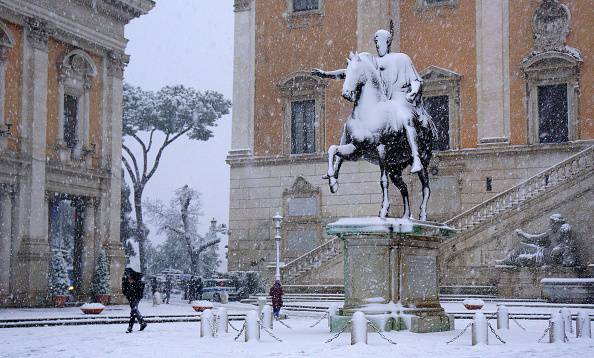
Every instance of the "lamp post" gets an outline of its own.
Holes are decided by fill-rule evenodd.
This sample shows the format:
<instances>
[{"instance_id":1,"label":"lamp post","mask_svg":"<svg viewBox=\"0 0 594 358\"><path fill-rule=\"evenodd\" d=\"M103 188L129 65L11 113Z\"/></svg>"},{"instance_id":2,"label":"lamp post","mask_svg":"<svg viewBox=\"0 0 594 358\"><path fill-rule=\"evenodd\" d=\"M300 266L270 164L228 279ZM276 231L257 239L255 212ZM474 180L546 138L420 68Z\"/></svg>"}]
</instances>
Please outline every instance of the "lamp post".
<instances>
[{"instance_id":1,"label":"lamp post","mask_svg":"<svg viewBox=\"0 0 594 358\"><path fill-rule=\"evenodd\" d=\"M281 237L280 232L281 224L283 217L278 213L272 218L274 223L275 229L275 233L276 255L276 264L275 281L279 281L279 283L281 279L280 270L280 243Z\"/></svg>"}]
</instances>

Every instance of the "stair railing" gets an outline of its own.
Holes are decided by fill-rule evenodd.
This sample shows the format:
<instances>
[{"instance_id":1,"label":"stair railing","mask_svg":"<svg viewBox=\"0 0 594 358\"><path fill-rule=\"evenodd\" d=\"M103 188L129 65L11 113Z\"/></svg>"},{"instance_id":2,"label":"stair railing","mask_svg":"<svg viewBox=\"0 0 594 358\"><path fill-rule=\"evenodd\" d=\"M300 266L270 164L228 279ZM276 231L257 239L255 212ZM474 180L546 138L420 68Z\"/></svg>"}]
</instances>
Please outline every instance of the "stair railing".
<instances>
[{"instance_id":1,"label":"stair railing","mask_svg":"<svg viewBox=\"0 0 594 358\"><path fill-rule=\"evenodd\" d=\"M582 171L594 166L594 146L591 146L586 149L541 172L513 187L475 206L445 222L445 224L463 231L473 228L482 222L503 211L505 211L517 206L527 200L550 188L555 187L567 181Z\"/></svg>"}]
</instances>

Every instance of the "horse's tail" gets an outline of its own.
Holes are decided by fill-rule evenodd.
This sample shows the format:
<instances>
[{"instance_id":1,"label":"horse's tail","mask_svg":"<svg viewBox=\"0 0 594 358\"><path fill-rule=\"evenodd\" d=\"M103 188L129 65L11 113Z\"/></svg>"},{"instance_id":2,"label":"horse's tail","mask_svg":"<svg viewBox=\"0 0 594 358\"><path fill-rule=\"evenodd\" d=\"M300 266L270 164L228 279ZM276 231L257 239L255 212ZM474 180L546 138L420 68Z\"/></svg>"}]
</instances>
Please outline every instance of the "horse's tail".
<instances>
[{"instance_id":1,"label":"horse's tail","mask_svg":"<svg viewBox=\"0 0 594 358\"><path fill-rule=\"evenodd\" d=\"M419 119L423 127L430 129L430 130L434 139L438 137L438 131L436 126L432 118L432 117L427 111L423 102L421 102L420 104L419 102L419 107L418 111Z\"/></svg>"}]
</instances>

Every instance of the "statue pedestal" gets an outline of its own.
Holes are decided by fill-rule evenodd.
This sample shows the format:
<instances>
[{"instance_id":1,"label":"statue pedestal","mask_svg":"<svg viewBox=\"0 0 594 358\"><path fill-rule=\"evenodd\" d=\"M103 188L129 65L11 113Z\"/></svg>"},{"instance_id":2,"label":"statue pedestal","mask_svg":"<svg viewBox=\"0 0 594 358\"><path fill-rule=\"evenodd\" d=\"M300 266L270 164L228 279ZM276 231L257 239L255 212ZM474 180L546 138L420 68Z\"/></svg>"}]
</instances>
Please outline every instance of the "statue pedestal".
<instances>
[{"instance_id":1,"label":"statue pedestal","mask_svg":"<svg viewBox=\"0 0 594 358\"><path fill-rule=\"evenodd\" d=\"M454 230L442 224L400 219L372 217L374 218L349 218L341 219L327 226L327 234L340 237L344 243L344 276L345 304L339 315L333 317L331 321L331 331L336 332L342 330L354 312L362 310L377 327L382 326L386 330L397 330L406 329L419 333L450 330L450 322L439 302L439 290L437 268L438 246L441 240L454 234Z\"/></svg>"}]
</instances>

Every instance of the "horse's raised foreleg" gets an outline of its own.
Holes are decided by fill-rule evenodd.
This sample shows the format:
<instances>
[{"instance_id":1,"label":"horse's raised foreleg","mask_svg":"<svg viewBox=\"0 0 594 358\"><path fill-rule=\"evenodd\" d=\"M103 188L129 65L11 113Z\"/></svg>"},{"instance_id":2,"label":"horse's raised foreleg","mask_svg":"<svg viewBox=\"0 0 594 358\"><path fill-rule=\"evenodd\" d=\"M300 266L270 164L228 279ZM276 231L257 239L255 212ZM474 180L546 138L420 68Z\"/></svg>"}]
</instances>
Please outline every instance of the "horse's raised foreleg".
<instances>
[{"instance_id":1,"label":"horse's raised foreleg","mask_svg":"<svg viewBox=\"0 0 594 358\"><path fill-rule=\"evenodd\" d=\"M406 183L402 180L402 170L400 169L399 171L394 173L390 173L390 177L395 186L399 189L403 200L403 209L404 207L402 218L406 219L411 217L410 205L409 201L409 197Z\"/></svg>"},{"instance_id":2,"label":"horse's raised foreleg","mask_svg":"<svg viewBox=\"0 0 594 358\"><path fill-rule=\"evenodd\" d=\"M430 195L429 177L428 172L426 167L423 168L418 174L422 187L422 201L420 207L420 213L419 218L422 222L427 220L427 206Z\"/></svg>"},{"instance_id":3,"label":"horse's raised foreleg","mask_svg":"<svg viewBox=\"0 0 594 358\"><path fill-rule=\"evenodd\" d=\"M390 201L388 191L389 184L388 175L385 164L385 145L380 145L377 147L379 159L380 173L380 183L382 191L382 205L379 213L379 217L384 218L386 217L389 211L390 205Z\"/></svg>"},{"instance_id":4,"label":"horse's raised foreleg","mask_svg":"<svg viewBox=\"0 0 594 358\"><path fill-rule=\"evenodd\" d=\"M340 168L342 161L346 158L350 157L354 154L356 150L356 146L350 142L350 144L340 145L331 145L328 150L328 170L327 175L322 177L329 180L329 187L331 192L334 193L338 190L338 172Z\"/></svg>"}]
</instances>

